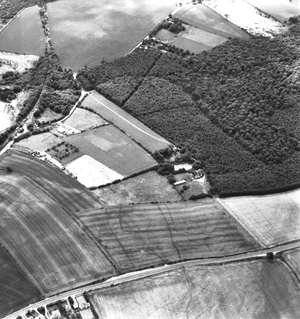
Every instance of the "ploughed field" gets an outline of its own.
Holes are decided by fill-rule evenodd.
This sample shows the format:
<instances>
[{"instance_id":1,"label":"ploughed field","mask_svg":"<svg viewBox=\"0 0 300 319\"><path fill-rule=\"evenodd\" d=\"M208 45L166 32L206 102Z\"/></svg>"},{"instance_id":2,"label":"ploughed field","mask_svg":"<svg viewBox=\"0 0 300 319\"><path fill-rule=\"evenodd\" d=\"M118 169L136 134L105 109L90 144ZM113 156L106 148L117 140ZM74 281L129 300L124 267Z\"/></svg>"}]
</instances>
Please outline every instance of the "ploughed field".
<instances>
[{"instance_id":1,"label":"ploughed field","mask_svg":"<svg viewBox=\"0 0 300 319\"><path fill-rule=\"evenodd\" d=\"M170 13L175 10L175 1L171 0L166 0L162 1L156 0L152 1L142 0L138 1L132 0L117 0L113 2L106 0L101 1L93 0L86 2L70 0L61 0L59 1L51 2L47 4L52 41L56 52L63 67L70 67L74 70L78 70L85 65L92 65L101 62L102 58L111 60L117 57L123 56L136 46L148 33L153 27Z\"/></svg>"},{"instance_id":2,"label":"ploughed field","mask_svg":"<svg viewBox=\"0 0 300 319\"><path fill-rule=\"evenodd\" d=\"M43 55L45 48L45 40L39 13L38 6L33 7L25 8L19 15L0 32L0 51L4 51L17 53L39 55Z\"/></svg>"},{"instance_id":3,"label":"ploughed field","mask_svg":"<svg viewBox=\"0 0 300 319\"><path fill-rule=\"evenodd\" d=\"M1 222L0 229L0 240L9 251L21 268L44 295L50 295L82 285L87 284L98 279L106 278L115 274L113 267L98 247L84 232L80 227L73 216L75 212L89 208L99 206L94 197L90 194L75 181L54 168L20 153L14 152L2 156L1 162L0 179L1 189L0 194L1 198L0 209Z\"/></svg>"},{"instance_id":4,"label":"ploughed field","mask_svg":"<svg viewBox=\"0 0 300 319\"><path fill-rule=\"evenodd\" d=\"M209 199L199 202L188 202L161 204L148 204L108 207L104 209L87 211L80 214L81 221L87 226L87 230L96 238L101 246L105 248L116 267L120 272L125 272L170 262L189 259L222 256L236 254L261 248L253 238L230 216L224 208L215 201Z\"/></svg>"},{"instance_id":5,"label":"ploughed field","mask_svg":"<svg viewBox=\"0 0 300 319\"><path fill-rule=\"evenodd\" d=\"M299 289L299 283L295 276L285 264L279 261L269 261L265 259L212 266L187 266L157 275L99 290L89 293L91 303L99 316L104 319L130 318L134 319L143 318L159 319L202 318L206 319L217 318L221 319L236 318L243 318L247 319L260 318L278 319L283 318L295 319L299 317L300 306L298 301L300 296Z\"/></svg>"},{"instance_id":6,"label":"ploughed field","mask_svg":"<svg viewBox=\"0 0 300 319\"><path fill-rule=\"evenodd\" d=\"M34 302L41 297L41 295L37 288L32 284L26 274L16 264L13 260L11 256L6 252L4 248L0 244L0 281L1 285L0 294L0 317L2 318L6 315L29 304ZM1 238L0 241L1 244Z\"/></svg>"}]
</instances>

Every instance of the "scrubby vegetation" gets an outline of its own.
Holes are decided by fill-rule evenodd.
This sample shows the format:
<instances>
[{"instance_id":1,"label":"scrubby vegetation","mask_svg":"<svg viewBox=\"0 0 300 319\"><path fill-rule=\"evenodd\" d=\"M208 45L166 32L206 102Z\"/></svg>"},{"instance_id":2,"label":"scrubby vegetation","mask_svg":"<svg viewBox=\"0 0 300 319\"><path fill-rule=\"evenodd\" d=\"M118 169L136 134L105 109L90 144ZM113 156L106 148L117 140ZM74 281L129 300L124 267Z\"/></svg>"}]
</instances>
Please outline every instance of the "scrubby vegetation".
<instances>
[{"instance_id":1,"label":"scrubby vegetation","mask_svg":"<svg viewBox=\"0 0 300 319\"><path fill-rule=\"evenodd\" d=\"M63 115L67 115L78 99L80 95L80 89L77 84L73 77L72 69L62 69L62 68L56 55L52 54L53 55L49 55L49 69L43 90L40 99L38 108L33 115L36 117L38 117L43 113L46 108L49 108L57 113L62 113Z\"/></svg>"}]
</instances>

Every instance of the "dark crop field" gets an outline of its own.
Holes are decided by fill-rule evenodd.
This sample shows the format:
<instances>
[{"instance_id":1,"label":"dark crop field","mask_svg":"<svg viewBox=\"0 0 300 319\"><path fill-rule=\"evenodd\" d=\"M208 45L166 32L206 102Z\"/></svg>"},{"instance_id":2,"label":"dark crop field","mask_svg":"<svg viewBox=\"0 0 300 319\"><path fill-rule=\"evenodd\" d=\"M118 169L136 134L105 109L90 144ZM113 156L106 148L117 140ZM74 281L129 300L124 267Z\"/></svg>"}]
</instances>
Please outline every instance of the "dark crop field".
<instances>
[{"instance_id":1,"label":"dark crop field","mask_svg":"<svg viewBox=\"0 0 300 319\"><path fill-rule=\"evenodd\" d=\"M212 200L205 200L198 202L186 202L162 204L147 204L109 207L105 209L86 212L80 215L82 220L91 232L106 249L120 272L132 271L137 269L179 260L221 256L239 253L254 250L259 246L249 234L241 228L239 224L234 220L220 204Z\"/></svg>"},{"instance_id":2,"label":"dark crop field","mask_svg":"<svg viewBox=\"0 0 300 319\"><path fill-rule=\"evenodd\" d=\"M112 2L108 0L91 0L87 1L73 0L62 0L47 3L53 45L63 67L71 67L74 71L78 70L88 64L88 66L100 63L102 59L111 60L115 58L123 56L135 47L148 33L152 28L169 14L175 10L175 1L171 0L152 0L154 1L142 0L138 1L132 0L117 0Z\"/></svg>"},{"instance_id":3,"label":"dark crop field","mask_svg":"<svg viewBox=\"0 0 300 319\"><path fill-rule=\"evenodd\" d=\"M28 277L21 270L16 264L5 250L4 250L0 244L0 281L1 285L0 290L0 317L2 318L6 315L14 311L24 307L29 304L41 298L41 294L37 289L30 281Z\"/></svg>"},{"instance_id":4,"label":"dark crop field","mask_svg":"<svg viewBox=\"0 0 300 319\"><path fill-rule=\"evenodd\" d=\"M11 23L9 23L0 33L0 51L4 51L17 53L39 55L43 55L45 48L45 40L41 22L38 8L35 6L24 9Z\"/></svg>"}]
</instances>

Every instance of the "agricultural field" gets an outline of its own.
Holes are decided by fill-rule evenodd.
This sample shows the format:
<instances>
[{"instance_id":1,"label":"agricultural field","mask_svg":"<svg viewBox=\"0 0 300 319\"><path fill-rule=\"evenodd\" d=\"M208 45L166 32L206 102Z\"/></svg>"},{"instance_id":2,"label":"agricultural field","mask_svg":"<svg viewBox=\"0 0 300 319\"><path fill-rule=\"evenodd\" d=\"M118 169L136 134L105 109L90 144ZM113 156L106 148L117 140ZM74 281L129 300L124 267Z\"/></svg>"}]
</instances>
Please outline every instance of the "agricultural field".
<instances>
[{"instance_id":1,"label":"agricultural field","mask_svg":"<svg viewBox=\"0 0 300 319\"><path fill-rule=\"evenodd\" d=\"M38 175L38 181L34 173L26 172L26 158L23 157L25 164L20 170L16 166L18 158L14 153L10 156L2 156L0 179L1 188L0 195L2 199L0 204L1 224L0 239L18 263L44 295L50 295L114 275L115 271L110 262L99 248L83 231L72 216L76 206L81 209L85 207L92 207L93 202L85 203L86 196L93 200L92 195L81 189L81 194L75 198L69 195L67 201L56 200L64 188L62 184L55 188L49 189L43 178L44 173L38 170L39 166L36 160L32 160L31 164ZM49 180L55 178L55 169L48 167L47 175ZM77 190L72 187L70 182L68 186L75 196ZM69 182L70 178L65 177L65 182ZM69 192L63 191L65 196ZM5 167L10 167L9 172ZM73 200L73 205L69 203ZM49 174L52 170L52 175Z\"/></svg>"},{"instance_id":2,"label":"agricultural field","mask_svg":"<svg viewBox=\"0 0 300 319\"><path fill-rule=\"evenodd\" d=\"M101 2L94 0L87 2L68 0L63 0L56 2L51 2L47 4L52 39L55 50L58 55L63 67L70 67L75 71L87 65L89 66L99 63L102 59L109 60L123 56L133 49L150 31L153 27L170 13L175 10L175 1L171 0L160 1L156 0L150 2L146 0L137 1L131 0L122 1L118 0L112 4L107 0Z\"/></svg>"},{"instance_id":3,"label":"agricultural field","mask_svg":"<svg viewBox=\"0 0 300 319\"><path fill-rule=\"evenodd\" d=\"M246 1L242 0L237 1L227 0L205 0L203 3L207 6L221 15L227 19L231 22L239 27L247 30L250 34L255 35L259 35L271 37L277 34L284 33L287 29L287 27L273 19L268 18L267 16L263 15L254 7Z\"/></svg>"},{"instance_id":4,"label":"agricultural field","mask_svg":"<svg viewBox=\"0 0 300 319\"><path fill-rule=\"evenodd\" d=\"M0 262L1 266L0 273L0 280L1 284L0 295L0 317L2 318L6 315L29 304L34 302L41 298L41 294L37 289L30 281L24 272L21 271L21 270L8 254L0 244Z\"/></svg>"},{"instance_id":5,"label":"agricultural field","mask_svg":"<svg viewBox=\"0 0 300 319\"><path fill-rule=\"evenodd\" d=\"M87 155L83 155L78 158L72 161L66 166L67 170L77 177L78 181L83 185L88 188L92 187L96 187L110 183L114 182L112 181L123 179L124 176L121 175L111 169Z\"/></svg>"},{"instance_id":6,"label":"agricultural field","mask_svg":"<svg viewBox=\"0 0 300 319\"><path fill-rule=\"evenodd\" d=\"M78 130L83 131L96 127L101 126L107 124L107 122L102 118L96 114L93 113L87 110L80 108L77 107L70 117L63 123Z\"/></svg>"},{"instance_id":7,"label":"agricultural field","mask_svg":"<svg viewBox=\"0 0 300 319\"><path fill-rule=\"evenodd\" d=\"M91 109L108 121L112 122L116 126L149 151L154 152L161 149L166 148L170 143L166 140L154 132L146 126L132 116L110 101L98 93L94 91L83 101L82 105Z\"/></svg>"},{"instance_id":8,"label":"agricultural field","mask_svg":"<svg viewBox=\"0 0 300 319\"><path fill-rule=\"evenodd\" d=\"M44 54L45 46L45 39L39 14L38 6L33 7L25 8L19 15L0 32L0 51L12 52L14 53L27 54L38 55L40 56Z\"/></svg>"},{"instance_id":9,"label":"agricultural field","mask_svg":"<svg viewBox=\"0 0 300 319\"><path fill-rule=\"evenodd\" d=\"M15 174L31 178L33 184L40 188L51 196L55 202L59 204L63 207L67 207L67 210L76 213L83 210L101 208L102 206L98 198L83 187L76 181L59 170L51 166L46 163L36 159L29 155L12 150L11 150L2 155L1 160L1 168L6 167L10 167Z\"/></svg>"},{"instance_id":10,"label":"agricultural field","mask_svg":"<svg viewBox=\"0 0 300 319\"><path fill-rule=\"evenodd\" d=\"M21 140L14 145L19 146L31 149L40 152L50 148L62 142L63 140L49 132L44 132L46 133L37 134Z\"/></svg>"},{"instance_id":11,"label":"agricultural field","mask_svg":"<svg viewBox=\"0 0 300 319\"><path fill-rule=\"evenodd\" d=\"M80 214L80 218L87 228L106 249L120 272L127 272L147 267L185 259L205 258L229 255L255 250L260 247L256 242L226 211L220 204L210 199L206 199L196 202L182 202L163 204L142 204L123 206L111 206L104 209L87 211Z\"/></svg>"},{"instance_id":12,"label":"agricultural field","mask_svg":"<svg viewBox=\"0 0 300 319\"><path fill-rule=\"evenodd\" d=\"M299 279L300 277L300 249L292 249L294 250L290 250L283 253L282 255L284 259L290 266L294 271L297 275Z\"/></svg>"},{"instance_id":13,"label":"agricultural field","mask_svg":"<svg viewBox=\"0 0 300 319\"><path fill-rule=\"evenodd\" d=\"M258 0L247 0L247 2L266 13L279 20L283 22L288 20L289 17L294 16L300 15L300 1L298 0L287 1L285 0L266 0L262 1Z\"/></svg>"},{"instance_id":14,"label":"agricultural field","mask_svg":"<svg viewBox=\"0 0 300 319\"><path fill-rule=\"evenodd\" d=\"M299 283L288 267L280 261L272 262L264 259L259 260L211 266L196 265L183 267L157 275L95 291L89 293L90 300L100 318L105 319L121 319L130 318L134 319L145 318L157 319L166 318L170 319L193 318L202 318L206 319L217 318L222 319L235 318L254 319L252 318L277 319L285 318L294 319L299 317L300 308L298 300L300 296L299 289Z\"/></svg>"},{"instance_id":15,"label":"agricultural field","mask_svg":"<svg viewBox=\"0 0 300 319\"><path fill-rule=\"evenodd\" d=\"M274 195L260 196L245 196L228 198L220 200L220 201L228 211L232 213L235 218L264 246L269 247L275 246L280 244L300 239L300 190L291 191Z\"/></svg>"},{"instance_id":16,"label":"agricultural field","mask_svg":"<svg viewBox=\"0 0 300 319\"><path fill-rule=\"evenodd\" d=\"M170 202L183 200L181 197L168 181L166 177L160 175L155 171L151 171L123 181L119 182L121 183L111 185L93 190L93 193L99 197L108 206L140 203L161 202Z\"/></svg>"},{"instance_id":17,"label":"agricultural field","mask_svg":"<svg viewBox=\"0 0 300 319\"><path fill-rule=\"evenodd\" d=\"M79 134L67 137L65 140L76 147L85 154L90 156L104 165L110 168L123 176L127 176L152 167L157 164L153 158L130 138L112 125L103 126L96 129Z\"/></svg>"},{"instance_id":18,"label":"agricultural field","mask_svg":"<svg viewBox=\"0 0 300 319\"><path fill-rule=\"evenodd\" d=\"M187 23L191 26L211 34L213 40L213 35L218 35L223 38L234 37L238 37L244 39L248 39L249 35L238 27L238 26L229 21L215 11L203 4L198 4L196 5L184 6L177 11L174 16L182 20ZM206 39L210 36L204 33L203 34L203 39ZM216 42L213 42L215 46L219 44L217 40ZM199 43L200 41L201 34L199 31Z\"/></svg>"}]
</instances>

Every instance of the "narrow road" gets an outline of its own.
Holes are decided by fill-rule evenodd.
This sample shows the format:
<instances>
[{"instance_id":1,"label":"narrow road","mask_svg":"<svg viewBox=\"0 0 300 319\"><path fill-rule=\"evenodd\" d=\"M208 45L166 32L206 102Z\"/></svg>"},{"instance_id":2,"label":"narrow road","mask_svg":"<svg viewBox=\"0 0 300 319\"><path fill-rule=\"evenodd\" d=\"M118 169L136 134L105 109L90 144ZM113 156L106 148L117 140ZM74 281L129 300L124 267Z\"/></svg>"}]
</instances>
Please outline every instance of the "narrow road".
<instances>
[{"instance_id":1,"label":"narrow road","mask_svg":"<svg viewBox=\"0 0 300 319\"><path fill-rule=\"evenodd\" d=\"M183 267L194 266L216 265L220 264L243 261L259 258L265 258L268 252L277 253L300 247L300 238L298 241L291 243L284 244L271 248L273 249L268 248L253 252L224 257L217 257L180 262L151 269L143 270L130 273L116 277L112 277L104 282L93 284L75 289L50 297L28 306L5 317L2 319L16 319L19 315L23 315L29 310L50 304L67 298L71 296L83 294L86 291L96 290L140 279L159 274Z\"/></svg>"},{"instance_id":2,"label":"narrow road","mask_svg":"<svg viewBox=\"0 0 300 319\"><path fill-rule=\"evenodd\" d=\"M103 106L110 111L119 117L124 121L126 122L139 131L148 136L149 136L154 139L164 143L167 145L170 145L170 143L165 140L159 138L143 130L123 117L119 114L103 103L97 99L89 92L88 93L90 97L91 97L101 105Z\"/></svg>"}]
</instances>

